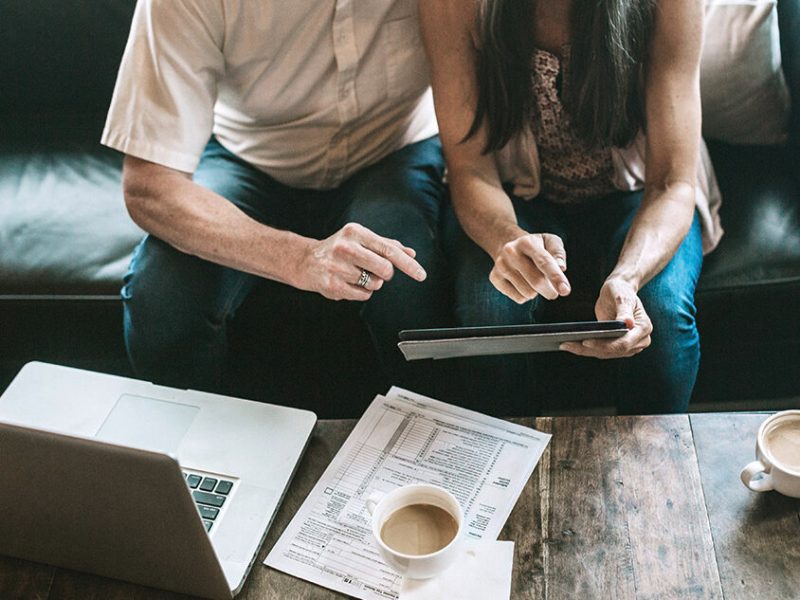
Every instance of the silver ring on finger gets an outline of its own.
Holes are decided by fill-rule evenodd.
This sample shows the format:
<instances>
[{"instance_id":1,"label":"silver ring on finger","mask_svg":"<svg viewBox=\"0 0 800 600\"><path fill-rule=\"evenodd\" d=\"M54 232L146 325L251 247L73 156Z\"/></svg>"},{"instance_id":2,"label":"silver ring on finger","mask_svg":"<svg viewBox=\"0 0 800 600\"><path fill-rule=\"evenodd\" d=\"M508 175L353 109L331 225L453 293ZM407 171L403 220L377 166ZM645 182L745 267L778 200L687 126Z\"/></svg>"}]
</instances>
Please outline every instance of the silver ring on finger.
<instances>
[{"instance_id":1,"label":"silver ring on finger","mask_svg":"<svg viewBox=\"0 0 800 600\"><path fill-rule=\"evenodd\" d=\"M360 276L356 284L358 287L365 288L369 285L371 278L371 273L366 270L362 268Z\"/></svg>"}]
</instances>

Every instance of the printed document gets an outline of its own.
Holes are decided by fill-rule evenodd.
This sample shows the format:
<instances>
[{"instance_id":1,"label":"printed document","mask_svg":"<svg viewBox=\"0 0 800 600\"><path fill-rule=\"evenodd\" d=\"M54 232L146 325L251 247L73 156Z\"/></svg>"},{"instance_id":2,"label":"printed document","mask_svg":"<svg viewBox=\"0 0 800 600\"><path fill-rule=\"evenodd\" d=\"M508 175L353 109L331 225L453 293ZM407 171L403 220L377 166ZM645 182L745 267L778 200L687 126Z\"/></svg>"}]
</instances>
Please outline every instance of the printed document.
<instances>
[{"instance_id":1,"label":"printed document","mask_svg":"<svg viewBox=\"0 0 800 600\"><path fill-rule=\"evenodd\" d=\"M317 584L364 600L397 599L403 578L383 562L372 535L365 499L376 490L386 492L407 483L432 483L448 489L459 501L465 513L465 534L468 539L496 540L550 438L548 434L441 402L393 386L386 397L377 395L267 557L266 565Z\"/></svg>"}]
</instances>

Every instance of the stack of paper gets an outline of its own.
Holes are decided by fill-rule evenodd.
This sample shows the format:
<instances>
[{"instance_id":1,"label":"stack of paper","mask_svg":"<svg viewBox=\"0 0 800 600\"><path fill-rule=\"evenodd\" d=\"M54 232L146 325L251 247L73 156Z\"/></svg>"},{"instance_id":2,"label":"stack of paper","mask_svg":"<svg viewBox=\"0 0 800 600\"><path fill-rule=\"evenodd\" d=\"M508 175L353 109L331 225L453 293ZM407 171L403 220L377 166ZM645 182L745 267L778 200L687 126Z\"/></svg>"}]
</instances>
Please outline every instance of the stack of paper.
<instances>
[{"instance_id":1,"label":"stack of paper","mask_svg":"<svg viewBox=\"0 0 800 600\"><path fill-rule=\"evenodd\" d=\"M266 565L326 587L366 600L397 599L403 578L383 562L372 535L365 500L375 490L386 492L405 484L422 482L440 485L455 495L464 510L466 538L474 540L495 540L502 528L549 440L550 435L392 387L386 397L376 397L267 557Z\"/></svg>"}]
</instances>

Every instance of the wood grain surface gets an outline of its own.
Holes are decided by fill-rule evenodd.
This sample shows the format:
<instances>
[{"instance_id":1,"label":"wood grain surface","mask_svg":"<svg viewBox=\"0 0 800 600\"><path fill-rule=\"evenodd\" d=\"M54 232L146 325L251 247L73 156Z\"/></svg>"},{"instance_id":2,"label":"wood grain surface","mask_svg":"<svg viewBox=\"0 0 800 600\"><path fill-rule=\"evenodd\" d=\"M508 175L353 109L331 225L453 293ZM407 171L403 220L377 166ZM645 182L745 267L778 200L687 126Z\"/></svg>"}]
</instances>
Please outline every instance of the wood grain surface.
<instances>
[{"instance_id":1,"label":"wood grain surface","mask_svg":"<svg viewBox=\"0 0 800 600\"><path fill-rule=\"evenodd\" d=\"M545 561L547 598L722 598L709 526L706 516L688 418L683 415L663 417L596 417L551 419L552 442Z\"/></svg>"},{"instance_id":2,"label":"wood grain surface","mask_svg":"<svg viewBox=\"0 0 800 600\"><path fill-rule=\"evenodd\" d=\"M497 539L515 541L514 560L512 571L512 597L521 600L533 600L545 597L545 568L544 555L545 537L543 533L547 516L544 499L548 497L549 478L545 475L549 470L551 450L551 445L547 446L530 480L523 490L516 505ZM529 427L538 427L533 418L511 419L516 423ZM540 424L538 428L542 431L546 431Z\"/></svg>"},{"instance_id":3,"label":"wood grain surface","mask_svg":"<svg viewBox=\"0 0 800 600\"><path fill-rule=\"evenodd\" d=\"M691 421L708 514L718 561L722 587L726 600L750 600L756 598L800 598L800 500L788 498L775 492L759 493L748 490L739 480L740 469L754 459L756 434L761 423L769 414L691 414Z\"/></svg>"},{"instance_id":4,"label":"wood grain surface","mask_svg":"<svg viewBox=\"0 0 800 600\"><path fill-rule=\"evenodd\" d=\"M739 469L752 458L756 429L766 414L726 414L654 417L558 417L514 419L519 423L552 433L553 438L498 539L515 541L512 592L513 599L617 598L622 599L705 598L800 598L800 502L772 493L758 495L745 489L738 480ZM243 599L332 599L345 597L266 567L260 564L355 425L355 420L319 422L266 541L239 597ZM0 556L0 598L78 600L176 600L185 596Z\"/></svg>"}]
</instances>

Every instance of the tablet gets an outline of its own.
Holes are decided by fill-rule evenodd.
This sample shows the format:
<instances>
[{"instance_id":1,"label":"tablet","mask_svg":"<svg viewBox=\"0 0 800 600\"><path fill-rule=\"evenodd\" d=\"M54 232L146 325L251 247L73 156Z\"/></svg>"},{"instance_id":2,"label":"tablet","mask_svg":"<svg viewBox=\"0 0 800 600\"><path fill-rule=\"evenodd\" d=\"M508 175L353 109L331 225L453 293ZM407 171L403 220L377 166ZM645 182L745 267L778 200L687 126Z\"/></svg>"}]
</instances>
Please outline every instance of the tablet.
<instances>
[{"instance_id":1,"label":"tablet","mask_svg":"<svg viewBox=\"0 0 800 600\"><path fill-rule=\"evenodd\" d=\"M438 359L473 356L553 351L557 351L561 343L589 339L622 337L628 330L624 321L588 321L561 323L497 326L402 330L399 334L399 348L408 361L429 358Z\"/></svg>"}]
</instances>

